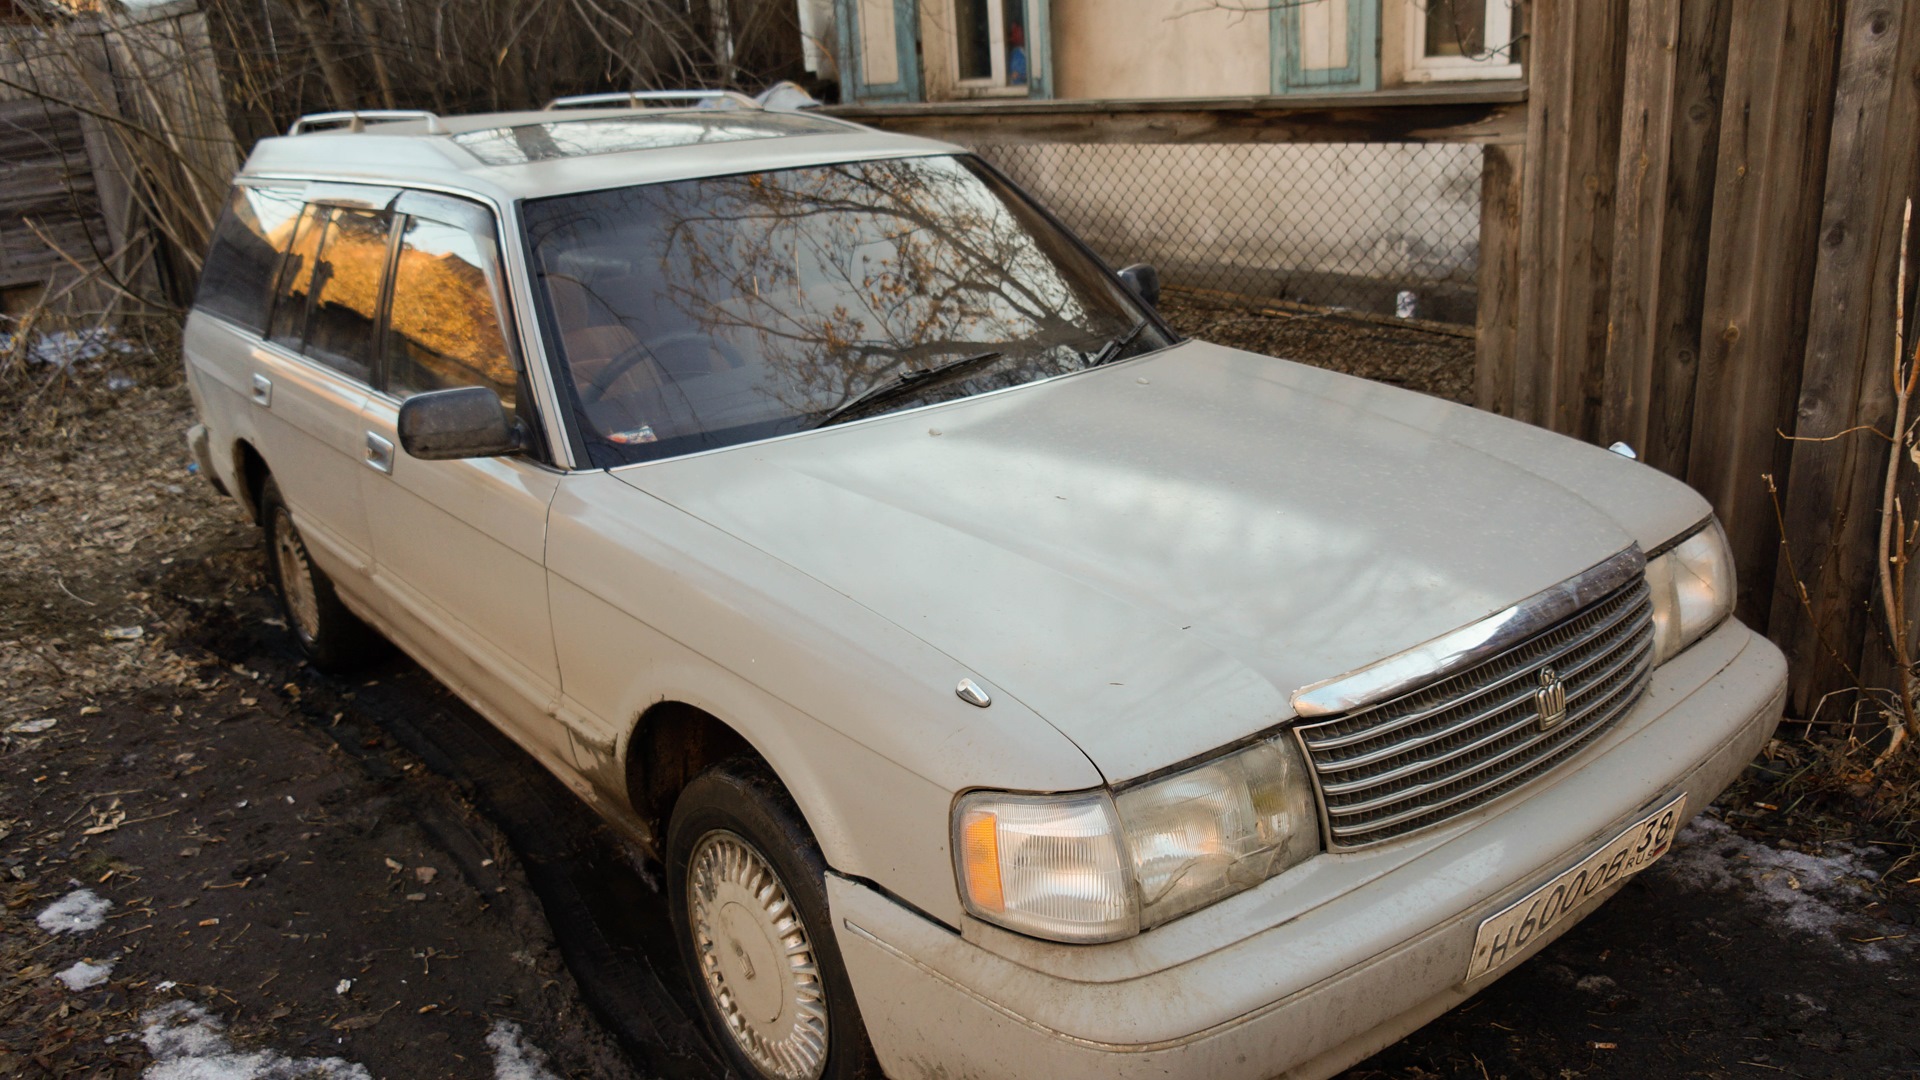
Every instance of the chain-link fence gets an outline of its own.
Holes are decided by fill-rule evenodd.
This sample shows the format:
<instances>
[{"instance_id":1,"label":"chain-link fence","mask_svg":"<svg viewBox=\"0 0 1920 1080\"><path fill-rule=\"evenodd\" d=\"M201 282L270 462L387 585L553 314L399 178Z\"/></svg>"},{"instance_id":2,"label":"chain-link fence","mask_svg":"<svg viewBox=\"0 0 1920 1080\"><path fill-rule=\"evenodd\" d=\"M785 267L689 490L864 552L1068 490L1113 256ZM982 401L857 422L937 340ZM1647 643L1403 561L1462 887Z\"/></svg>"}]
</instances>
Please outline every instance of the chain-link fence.
<instances>
[{"instance_id":1,"label":"chain-link fence","mask_svg":"<svg viewBox=\"0 0 1920 1080\"><path fill-rule=\"evenodd\" d=\"M1482 151L1478 145L1443 143L1144 144L982 144L974 148L1047 205L1113 265L1153 262L1168 285L1216 291L1255 301L1273 300L1472 325L1475 317Z\"/></svg>"}]
</instances>

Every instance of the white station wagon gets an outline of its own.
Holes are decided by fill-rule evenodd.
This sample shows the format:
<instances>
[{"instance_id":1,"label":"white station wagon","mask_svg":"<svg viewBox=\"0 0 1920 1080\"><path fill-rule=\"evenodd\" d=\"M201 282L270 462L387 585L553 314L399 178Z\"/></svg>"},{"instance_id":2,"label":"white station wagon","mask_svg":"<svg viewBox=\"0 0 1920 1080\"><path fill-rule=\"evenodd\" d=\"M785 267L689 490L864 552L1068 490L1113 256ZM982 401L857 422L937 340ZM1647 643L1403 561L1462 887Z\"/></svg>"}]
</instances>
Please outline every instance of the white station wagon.
<instances>
[{"instance_id":1,"label":"white station wagon","mask_svg":"<svg viewBox=\"0 0 1920 1080\"><path fill-rule=\"evenodd\" d=\"M249 157L210 251L184 348L200 419L189 439L207 474L260 522L292 630L317 666L350 665L375 633L398 644L660 859L696 1006L735 1069L759 1077L1323 1077L1363 1058L1467 998L1559 935L1652 861L1762 747L1783 708L1782 655L1729 615L1735 586L1723 535L1700 496L1628 457L1416 393L1178 337L1156 315L1151 270L1111 271L1042 208L965 150L716 93L465 118L370 114L308 118Z\"/></svg>"}]
</instances>

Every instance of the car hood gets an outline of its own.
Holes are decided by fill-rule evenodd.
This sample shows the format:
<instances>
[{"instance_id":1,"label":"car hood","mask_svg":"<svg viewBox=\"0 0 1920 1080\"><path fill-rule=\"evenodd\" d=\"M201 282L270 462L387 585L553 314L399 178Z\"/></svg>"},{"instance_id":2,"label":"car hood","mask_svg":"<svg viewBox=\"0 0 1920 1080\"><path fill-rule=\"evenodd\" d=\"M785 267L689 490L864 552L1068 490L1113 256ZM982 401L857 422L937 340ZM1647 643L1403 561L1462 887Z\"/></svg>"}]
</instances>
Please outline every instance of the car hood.
<instances>
[{"instance_id":1,"label":"car hood","mask_svg":"<svg viewBox=\"0 0 1920 1080\"><path fill-rule=\"evenodd\" d=\"M1510 605L1667 528L1679 529L1705 515L1704 504L1677 484L1613 454L1419 394L1192 341L1142 358L1042 383L725 451L618 470L617 477L751 544L908 630L955 660L955 673L1017 699L1073 740L1113 783L1196 756L1289 718L1293 690L1370 664Z\"/></svg>"}]
</instances>

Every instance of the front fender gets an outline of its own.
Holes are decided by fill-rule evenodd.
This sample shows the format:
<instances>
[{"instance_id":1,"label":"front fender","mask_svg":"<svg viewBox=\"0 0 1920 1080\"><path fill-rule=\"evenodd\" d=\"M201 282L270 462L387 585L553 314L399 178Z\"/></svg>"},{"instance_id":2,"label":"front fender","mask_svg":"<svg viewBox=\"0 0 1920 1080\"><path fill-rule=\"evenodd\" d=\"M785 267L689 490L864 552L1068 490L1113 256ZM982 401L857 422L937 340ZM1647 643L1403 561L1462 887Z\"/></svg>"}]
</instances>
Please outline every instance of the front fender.
<instances>
[{"instance_id":1,"label":"front fender","mask_svg":"<svg viewBox=\"0 0 1920 1080\"><path fill-rule=\"evenodd\" d=\"M551 508L547 557L550 599L564 691L564 717L590 748L608 747L613 759L597 772L603 783L621 787L638 717L659 701L678 701L701 708L731 726L768 761L796 799L832 868L871 880L934 916L956 924L960 914L948 848L948 817L954 793L977 785L1046 791L1089 787L1102 783L1099 773L1071 741L1008 695L996 693L991 708L969 706L953 693L960 677L986 680L894 624L764 553L614 478L598 473L568 476Z\"/></svg>"}]
</instances>

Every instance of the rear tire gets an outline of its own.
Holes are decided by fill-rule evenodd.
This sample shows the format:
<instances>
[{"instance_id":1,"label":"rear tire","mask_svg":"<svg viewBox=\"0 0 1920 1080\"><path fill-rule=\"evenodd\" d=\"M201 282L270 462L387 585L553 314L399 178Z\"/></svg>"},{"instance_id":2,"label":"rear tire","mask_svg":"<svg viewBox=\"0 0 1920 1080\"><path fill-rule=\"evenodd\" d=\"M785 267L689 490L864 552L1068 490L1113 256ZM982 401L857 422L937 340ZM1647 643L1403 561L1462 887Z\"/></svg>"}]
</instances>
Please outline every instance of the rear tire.
<instances>
[{"instance_id":1,"label":"rear tire","mask_svg":"<svg viewBox=\"0 0 1920 1080\"><path fill-rule=\"evenodd\" d=\"M272 476L262 482L259 502L266 543L268 572L285 612L288 628L314 667L331 673L349 670L364 662L378 648L379 637L342 604L330 580L312 561L307 548Z\"/></svg>"},{"instance_id":2,"label":"rear tire","mask_svg":"<svg viewBox=\"0 0 1920 1080\"><path fill-rule=\"evenodd\" d=\"M741 1075L768 1080L861 1080L881 1077L827 915L824 862L791 797L763 764L749 757L722 762L693 780L677 799L666 836L667 888L674 929L696 1002L717 1049Z\"/></svg>"}]
</instances>

